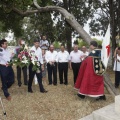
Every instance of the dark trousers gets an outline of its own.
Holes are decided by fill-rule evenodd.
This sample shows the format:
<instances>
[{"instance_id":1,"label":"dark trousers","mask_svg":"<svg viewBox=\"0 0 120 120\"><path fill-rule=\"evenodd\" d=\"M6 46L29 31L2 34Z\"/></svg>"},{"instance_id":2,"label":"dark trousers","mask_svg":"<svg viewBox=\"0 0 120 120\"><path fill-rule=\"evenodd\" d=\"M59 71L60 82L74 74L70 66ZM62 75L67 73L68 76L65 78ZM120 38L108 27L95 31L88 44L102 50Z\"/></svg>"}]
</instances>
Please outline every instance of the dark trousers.
<instances>
[{"instance_id":1,"label":"dark trousers","mask_svg":"<svg viewBox=\"0 0 120 120\"><path fill-rule=\"evenodd\" d=\"M63 73L64 75L64 83L66 84L68 84L68 62L64 62L62 63L58 63L58 67L59 73L60 84L62 84L63 82Z\"/></svg>"},{"instance_id":2,"label":"dark trousers","mask_svg":"<svg viewBox=\"0 0 120 120\"><path fill-rule=\"evenodd\" d=\"M76 81L78 74L81 63L72 63L72 66L74 78L74 83L75 85Z\"/></svg>"},{"instance_id":3,"label":"dark trousers","mask_svg":"<svg viewBox=\"0 0 120 120\"><path fill-rule=\"evenodd\" d=\"M0 70L2 85L2 89L6 98L7 97L10 95L8 91L8 88L10 88L14 82L14 74L13 70L11 66L5 67L7 66L0 65Z\"/></svg>"},{"instance_id":4,"label":"dark trousers","mask_svg":"<svg viewBox=\"0 0 120 120\"><path fill-rule=\"evenodd\" d=\"M42 72L40 68L40 73L35 72L37 71L32 71L33 64L32 66L32 63L29 67L29 76L28 87L28 91L32 90L32 84L35 73L36 74L39 86L41 92L45 91L44 90L44 88L42 82Z\"/></svg>"},{"instance_id":5,"label":"dark trousers","mask_svg":"<svg viewBox=\"0 0 120 120\"><path fill-rule=\"evenodd\" d=\"M27 66L22 67L22 68L18 66L17 67L17 75L18 85L19 85L23 84L21 82L21 71L23 71L24 84L27 84Z\"/></svg>"},{"instance_id":6,"label":"dark trousers","mask_svg":"<svg viewBox=\"0 0 120 120\"><path fill-rule=\"evenodd\" d=\"M57 63L54 63L54 65L49 65L51 64L47 63L48 77L49 84L53 84L51 83L55 84L53 85L57 84ZM53 75L53 81L52 78L52 73Z\"/></svg>"},{"instance_id":7,"label":"dark trousers","mask_svg":"<svg viewBox=\"0 0 120 120\"><path fill-rule=\"evenodd\" d=\"M120 82L120 71L115 71L115 86L118 87Z\"/></svg>"}]
</instances>

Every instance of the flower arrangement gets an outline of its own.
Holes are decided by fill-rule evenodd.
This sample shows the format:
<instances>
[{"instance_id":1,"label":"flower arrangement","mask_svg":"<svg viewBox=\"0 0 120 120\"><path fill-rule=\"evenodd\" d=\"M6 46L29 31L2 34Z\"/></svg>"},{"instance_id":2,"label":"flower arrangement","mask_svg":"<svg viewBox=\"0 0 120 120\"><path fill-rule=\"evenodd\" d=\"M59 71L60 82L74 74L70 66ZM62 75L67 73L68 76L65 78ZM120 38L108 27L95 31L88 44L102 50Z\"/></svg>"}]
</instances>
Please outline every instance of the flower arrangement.
<instances>
[{"instance_id":1,"label":"flower arrangement","mask_svg":"<svg viewBox=\"0 0 120 120\"><path fill-rule=\"evenodd\" d=\"M36 55L35 56L35 51L30 51L27 46L28 45L22 45L22 47L17 49L16 48L17 55L16 53L12 59L12 61L8 64L14 65L21 66L19 67L30 66L28 65L33 64L33 66L32 70L34 71L38 71L41 72L39 71L40 65L40 64Z\"/></svg>"}]
</instances>

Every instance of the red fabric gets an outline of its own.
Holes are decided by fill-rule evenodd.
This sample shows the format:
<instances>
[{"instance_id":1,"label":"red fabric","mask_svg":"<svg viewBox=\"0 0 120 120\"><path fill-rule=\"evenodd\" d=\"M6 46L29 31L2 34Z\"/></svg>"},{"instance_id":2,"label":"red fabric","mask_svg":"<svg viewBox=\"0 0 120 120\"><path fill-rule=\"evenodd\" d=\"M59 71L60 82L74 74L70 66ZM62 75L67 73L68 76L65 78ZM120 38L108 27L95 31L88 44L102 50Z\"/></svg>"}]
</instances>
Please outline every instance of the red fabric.
<instances>
[{"instance_id":1,"label":"red fabric","mask_svg":"<svg viewBox=\"0 0 120 120\"><path fill-rule=\"evenodd\" d=\"M92 96L97 95L97 96L99 95L103 95L104 93L104 87L103 76L96 75L93 68L93 57L87 57L82 63L80 67L77 79L75 84L75 88L78 89L79 89L79 93L82 94L86 95L90 96L88 95L94 95Z\"/></svg>"}]
</instances>

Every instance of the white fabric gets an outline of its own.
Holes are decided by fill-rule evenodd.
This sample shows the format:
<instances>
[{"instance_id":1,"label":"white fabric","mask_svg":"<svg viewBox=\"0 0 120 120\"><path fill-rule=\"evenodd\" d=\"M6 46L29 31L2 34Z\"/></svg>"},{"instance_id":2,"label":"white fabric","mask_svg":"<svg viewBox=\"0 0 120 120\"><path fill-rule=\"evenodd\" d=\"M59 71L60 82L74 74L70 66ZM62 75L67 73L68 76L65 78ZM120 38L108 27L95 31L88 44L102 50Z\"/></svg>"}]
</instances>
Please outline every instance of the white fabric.
<instances>
[{"instance_id":1,"label":"white fabric","mask_svg":"<svg viewBox=\"0 0 120 120\"><path fill-rule=\"evenodd\" d=\"M40 47L38 47L37 50L35 46L34 45L30 50L36 51L35 52L35 54L38 58L38 62L39 60L42 65L43 63L42 52Z\"/></svg>"},{"instance_id":2,"label":"white fabric","mask_svg":"<svg viewBox=\"0 0 120 120\"><path fill-rule=\"evenodd\" d=\"M34 80L36 86L38 83L38 82L36 74L35 73Z\"/></svg>"},{"instance_id":3,"label":"white fabric","mask_svg":"<svg viewBox=\"0 0 120 120\"><path fill-rule=\"evenodd\" d=\"M59 63L64 62L68 62L69 60L69 53L67 51L61 52L63 51L59 51L58 54L58 62L61 62Z\"/></svg>"},{"instance_id":4,"label":"white fabric","mask_svg":"<svg viewBox=\"0 0 120 120\"><path fill-rule=\"evenodd\" d=\"M117 61L117 65L116 66L116 61L115 59L114 64L113 70L116 71L120 71L120 62L119 62ZM117 60L118 60L120 61L120 56L117 55Z\"/></svg>"},{"instance_id":5,"label":"white fabric","mask_svg":"<svg viewBox=\"0 0 120 120\"><path fill-rule=\"evenodd\" d=\"M110 25L109 23L107 31L103 40L102 45L101 55L101 59L103 63L105 66L106 68L108 63L108 62L110 55L110 53L108 56L108 50L107 46L111 47L110 46Z\"/></svg>"},{"instance_id":6,"label":"white fabric","mask_svg":"<svg viewBox=\"0 0 120 120\"><path fill-rule=\"evenodd\" d=\"M4 51L0 51L0 64L4 64L5 65L9 62L10 62L12 55L13 54L9 54L11 53L7 50L9 49L6 49L0 48L1 49Z\"/></svg>"},{"instance_id":7,"label":"white fabric","mask_svg":"<svg viewBox=\"0 0 120 120\"><path fill-rule=\"evenodd\" d=\"M49 44L48 40L42 40L41 39L40 44L41 49L48 49ZM45 44L46 44L48 46L41 46Z\"/></svg>"},{"instance_id":8,"label":"white fabric","mask_svg":"<svg viewBox=\"0 0 120 120\"><path fill-rule=\"evenodd\" d=\"M80 63L81 61L82 51L78 50L77 52L73 51L71 51L70 55L69 60L74 63Z\"/></svg>"},{"instance_id":9,"label":"white fabric","mask_svg":"<svg viewBox=\"0 0 120 120\"><path fill-rule=\"evenodd\" d=\"M82 59L81 57L82 61L88 56L89 52L86 51L85 54L83 51L82 54Z\"/></svg>"},{"instance_id":10,"label":"white fabric","mask_svg":"<svg viewBox=\"0 0 120 120\"><path fill-rule=\"evenodd\" d=\"M51 61L53 61L57 62L58 61L57 56L58 52L57 54L57 51L50 52L52 51L47 51L45 55L45 59L47 63Z\"/></svg>"}]
</instances>

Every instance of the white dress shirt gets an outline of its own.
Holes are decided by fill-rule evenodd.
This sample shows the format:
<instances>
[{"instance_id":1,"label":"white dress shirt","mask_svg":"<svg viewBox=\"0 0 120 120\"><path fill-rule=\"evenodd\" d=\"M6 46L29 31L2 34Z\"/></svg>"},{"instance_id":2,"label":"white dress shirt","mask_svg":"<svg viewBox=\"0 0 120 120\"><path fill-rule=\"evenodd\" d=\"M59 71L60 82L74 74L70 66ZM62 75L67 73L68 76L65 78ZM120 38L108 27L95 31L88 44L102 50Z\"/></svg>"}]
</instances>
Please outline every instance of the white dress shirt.
<instances>
[{"instance_id":1,"label":"white dress shirt","mask_svg":"<svg viewBox=\"0 0 120 120\"><path fill-rule=\"evenodd\" d=\"M67 51L61 52L63 51L59 51L58 54L58 62L62 63L63 62L68 62L69 60L69 53Z\"/></svg>"},{"instance_id":2,"label":"white dress shirt","mask_svg":"<svg viewBox=\"0 0 120 120\"><path fill-rule=\"evenodd\" d=\"M0 64L6 65L7 63L8 65L8 61L9 63L12 57L12 54L7 50L9 49L0 48L1 49L0 54Z\"/></svg>"},{"instance_id":3,"label":"white dress shirt","mask_svg":"<svg viewBox=\"0 0 120 120\"><path fill-rule=\"evenodd\" d=\"M57 53L58 55L57 51L52 51L54 52L48 51L47 50L45 57L45 59L47 63L51 61L53 61L57 62L58 61L57 58Z\"/></svg>"},{"instance_id":4,"label":"white dress shirt","mask_svg":"<svg viewBox=\"0 0 120 120\"><path fill-rule=\"evenodd\" d=\"M116 71L120 71L120 55L119 57L117 53L117 59L118 61L119 59L119 63L117 60L117 65L116 64L116 59L114 62L114 66L113 70Z\"/></svg>"},{"instance_id":5,"label":"white dress shirt","mask_svg":"<svg viewBox=\"0 0 120 120\"><path fill-rule=\"evenodd\" d=\"M36 56L38 57L38 62L39 60L42 65L43 63L42 52L40 47L37 48L37 50L35 46L34 46L29 50L33 50L34 51Z\"/></svg>"},{"instance_id":6,"label":"white dress shirt","mask_svg":"<svg viewBox=\"0 0 120 120\"><path fill-rule=\"evenodd\" d=\"M81 61L81 57L83 53L81 52L83 51L78 50L76 53L73 49L73 51L71 51L70 55L69 60L74 63L80 63Z\"/></svg>"},{"instance_id":7,"label":"white dress shirt","mask_svg":"<svg viewBox=\"0 0 120 120\"><path fill-rule=\"evenodd\" d=\"M89 52L86 51L85 54L83 51L82 54L82 59L81 57L82 61L89 55Z\"/></svg>"}]
</instances>

